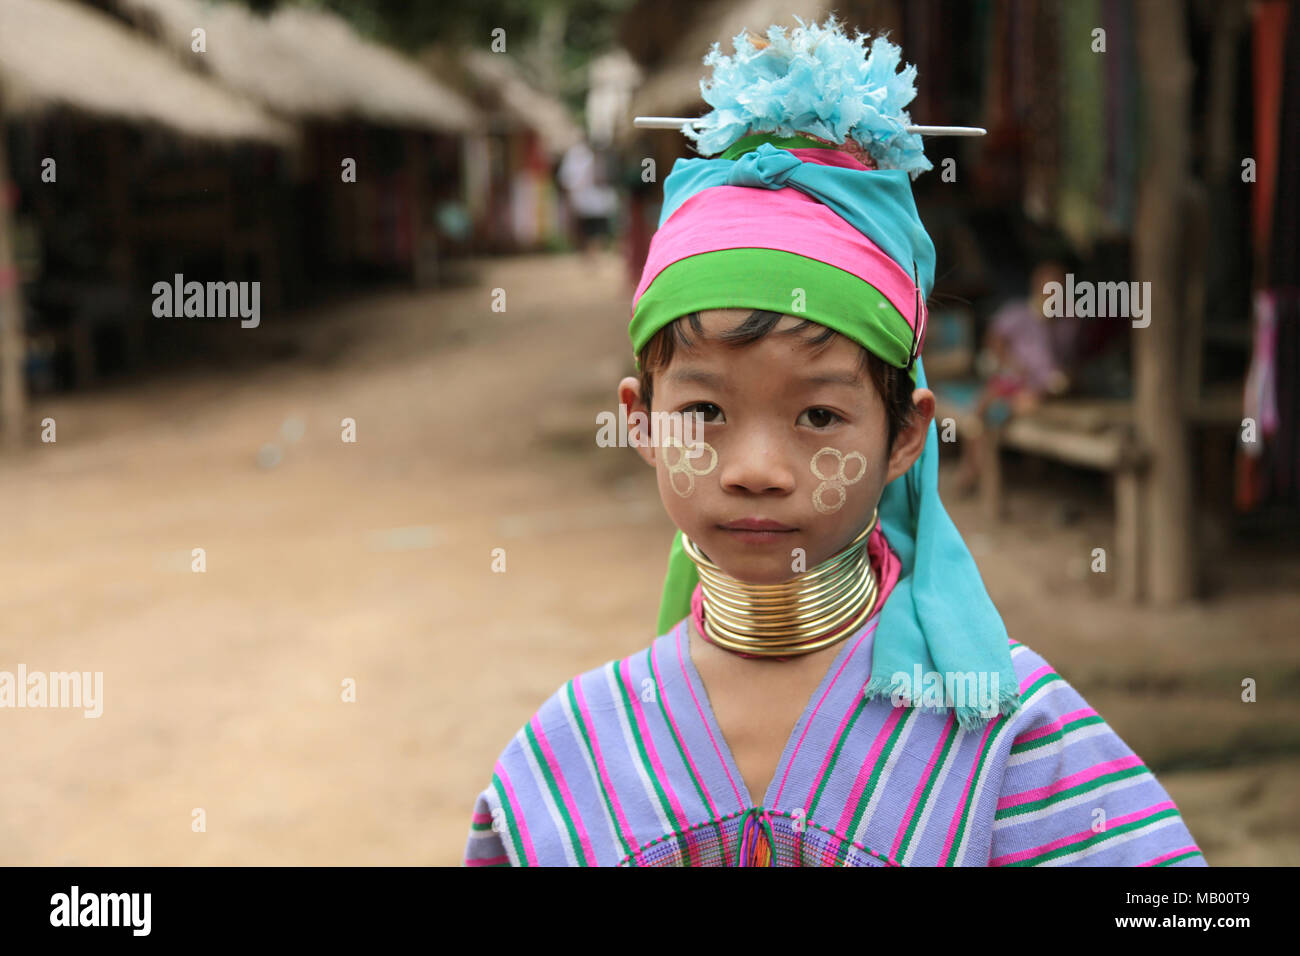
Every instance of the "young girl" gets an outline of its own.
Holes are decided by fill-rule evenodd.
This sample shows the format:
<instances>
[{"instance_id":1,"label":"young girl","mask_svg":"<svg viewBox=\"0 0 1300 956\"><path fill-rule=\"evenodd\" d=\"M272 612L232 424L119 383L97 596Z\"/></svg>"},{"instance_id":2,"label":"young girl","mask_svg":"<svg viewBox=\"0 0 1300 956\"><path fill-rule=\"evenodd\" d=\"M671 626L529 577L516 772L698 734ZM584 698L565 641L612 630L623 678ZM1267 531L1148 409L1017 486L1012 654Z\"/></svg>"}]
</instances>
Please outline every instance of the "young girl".
<instances>
[{"instance_id":1,"label":"young girl","mask_svg":"<svg viewBox=\"0 0 1300 956\"><path fill-rule=\"evenodd\" d=\"M658 636L647 650L576 676L552 695L506 747L474 809L466 865L800 866L1206 865L1174 804L1142 761L1038 654L1008 636L963 542L937 497L937 432L919 356L935 250L916 213L908 178L929 167L903 108L913 97L914 67L898 72L899 50L883 39L848 38L833 17L824 24L737 38L734 58L711 52L710 112L693 136L706 159L678 160L666 182L663 212L635 298L630 333L640 375L618 384L619 401L631 412L692 415L702 429L642 442L637 452L655 469L664 506L679 529L672 549Z\"/></svg>"}]
</instances>

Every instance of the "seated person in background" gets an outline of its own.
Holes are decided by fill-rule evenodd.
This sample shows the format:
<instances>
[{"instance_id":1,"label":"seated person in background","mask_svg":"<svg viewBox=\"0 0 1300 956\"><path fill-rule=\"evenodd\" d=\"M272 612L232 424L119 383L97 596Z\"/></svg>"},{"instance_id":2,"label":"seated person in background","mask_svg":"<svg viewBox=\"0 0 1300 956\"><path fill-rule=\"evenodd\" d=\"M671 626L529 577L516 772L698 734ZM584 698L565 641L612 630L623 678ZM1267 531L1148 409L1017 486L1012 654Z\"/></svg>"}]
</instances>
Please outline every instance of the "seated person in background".
<instances>
[{"instance_id":1,"label":"seated person in background","mask_svg":"<svg viewBox=\"0 0 1300 956\"><path fill-rule=\"evenodd\" d=\"M1062 394L1068 389L1078 331L1077 320L1044 315L1045 288L1049 282L1065 282L1065 269L1060 261L1049 259L1039 263L1031 274L1028 298L1006 303L993 315L979 364L989 379L978 396L973 412L976 419L990 428L1001 427L1014 414L1024 414L1034 409L1044 397ZM977 433L961 435L961 460L955 480L957 494L968 494L974 491L978 481L978 465L981 443L986 440L981 428Z\"/></svg>"}]
</instances>

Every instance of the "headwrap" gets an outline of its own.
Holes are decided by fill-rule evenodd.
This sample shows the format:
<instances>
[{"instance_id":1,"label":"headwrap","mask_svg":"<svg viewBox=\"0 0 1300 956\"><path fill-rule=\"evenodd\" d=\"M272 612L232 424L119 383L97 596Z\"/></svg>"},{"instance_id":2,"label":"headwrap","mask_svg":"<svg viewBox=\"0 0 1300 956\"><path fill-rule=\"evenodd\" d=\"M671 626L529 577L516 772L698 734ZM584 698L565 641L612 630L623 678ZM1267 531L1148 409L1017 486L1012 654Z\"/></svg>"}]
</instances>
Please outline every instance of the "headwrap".
<instances>
[{"instance_id":1,"label":"headwrap","mask_svg":"<svg viewBox=\"0 0 1300 956\"><path fill-rule=\"evenodd\" d=\"M718 108L703 118L701 144L720 131L767 130L734 140L718 159L678 159L666 181L661 216L634 299L629 333L636 356L660 328L685 315L705 309L746 308L793 314L833 329L894 366L908 371L919 388L927 384L919 355L935 265L934 247L918 216L907 176L930 166L907 142L904 106L914 96L912 67L895 76L900 51L879 37L864 62L861 37L850 41L832 16L825 27L799 25L788 40L780 27L769 28L767 42L756 48L744 33L736 38L736 58L721 57L715 47L705 62L715 65L713 86L701 85L706 100ZM1005 628L982 583L972 556L937 496L938 437L931 421L922 454L908 471L885 486L878 509L882 530L901 561L901 576L879 616L866 698L895 696L923 709L945 711L915 686L917 674L961 681L960 675L997 675L998 713L1009 714L1019 707L1019 692ZM672 545L658 628L662 634L687 615L698 576L677 532ZM870 169L846 152L801 134L801 130L842 144L849 138L866 147L877 164L906 167ZM974 730L993 716L969 701L955 708L958 722Z\"/></svg>"}]
</instances>

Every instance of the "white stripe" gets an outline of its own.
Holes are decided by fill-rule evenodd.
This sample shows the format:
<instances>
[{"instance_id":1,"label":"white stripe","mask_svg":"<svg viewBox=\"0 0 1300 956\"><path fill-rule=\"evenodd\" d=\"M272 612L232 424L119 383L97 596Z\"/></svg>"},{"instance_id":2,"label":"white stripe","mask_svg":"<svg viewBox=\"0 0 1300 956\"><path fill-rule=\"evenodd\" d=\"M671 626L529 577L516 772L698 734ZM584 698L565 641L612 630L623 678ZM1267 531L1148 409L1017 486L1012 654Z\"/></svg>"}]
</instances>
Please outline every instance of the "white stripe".
<instances>
[{"instance_id":1,"label":"white stripe","mask_svg":"<svg viewBox=\"0 0 1300 956\"><path fill-rule=\"evenodd\" d=\"M516 735L533 777L535 784L539 790L556 829L558 839L562 847L569 866L580 866L559 809L551 795L542 771L536 760L523 729Z\"/></svg>"},{"instance_id":2,"label":"white stripe","mask_svg":"<svg viewBox=\"0 0 1300 956\"><path fill-rule=\"evenodd\" d=\"M1111 782L1093 790L1080 793L1061 801L1024 814L1018 814L993 821L993 829L997 830L1023 823L1036 822L1051 816L1061 810L1090 802L1137 784L1154 780L1153 774L1147 771L1128 778Z\"/></svg>"},{"instance_id":3,"label":"white stripe","mask_svg":"<svg viewBox=\"0 0 1300 956\"><path fill-rule=\"evenodd\" d=\"M675 829L665 815L635 744L617 681L614 661L605 665L605 675L614 703L613 709L617 717L629 758L642 783L650 805L660 824L662 833L669 833Z\"/></svg>"},{"instance_id":4,"label":"white stripe","mask_svg":"<svg viewBox=\"0 0 1300 956\"><path fill-rule=\"evenodd\" d=\"M851 839L866 846L865 834L890 781L894 769L916 724L923 719L921 715L914 715L906 721L903 731L888 757L857 829Z\"/></svg>"},{"instance_id":5,"label":"white stripe","mask_svg":"<svg viewBox=\"0 0 1300 956\"><path fill-rule=\"evenodd\" d=\"M488 802L489 806L489 815L493 816L494 823L497 818L495 812L498 808L502 810L501 820L503 829L508 827L508 818L505 813L506 799L504 788L498 789L494 783L487 788L491 794ZM495 835L499 837L512 867L519 867L524 865L526 861L517 854L513 839L510 839L508 833L492 831ZM521 832L520 837L520 843L523 843Z\"/></svg>"},{"instance_id":6,"label":"white stripe","mask_svg":"<svg viewBox=\"0 0 1300 956\"><path fill-rule=\"evenodd\" d=\"M971 836L976 828L974 825L975 815L988 780L992 776L997 776L999 787L1004 775L1000 773L990 773L994 758L1003 739L1009 734L1013 737L1018 735L1017 721L1013 718L1007 720L996 734L989 740L986 752L988 756L984 765L984 770L978 774L969 806L971 814L958 845L954 865L961 866L969 847ZM1069 685L1061 678L1043 685L1022 704L1022 712L1027 712L1030 703L1036 704L1057 690L1069 689Z\"/></svg>"},{"instance_id":7,"label":"white stripe","mask_svg":"<svg viewBox=\"0 0 1300 956\"><path fill-rule=\"evenodd\" d=\"M1006 767L1016 766L1050 756L1055 757L1059 756L1065 748L1096 736L1110 735L1114 731L1103 721L1067 733L1043 745L1012 755L1007 762Z\"/></svg>"},{"instance_id":8,"label":"white stripe","mask_svg":"<svg viewBox=\"0 0 1300 956\"><path fill-rule=\"evenodd\" d=\"M569 701L568 694L561 692L560 697L561 703L575 740L582 755L584 763L587 768L600 805L609 827L613 849L618 853L623 845L618 833L615 820L610 809L607 805L607 798L602 787L597 768L588 749L588 744L582 734L582 729ZM594 727L591 732L594 737Z\"/></svg>"},{"instance_id":9,"label":"white stripe","mask_svg":"<svg viewBox=\"0 0 1300 956\"><path fill-rule=\"evenodd\" d=\"M1058 866L1065 865L1134 840L1143 838L1168 826L1182 823L1181 817L1176 814L1125 834L1079 850L1070 854L1038 864L1042 866Z\"/></svg>"},{"instance_id":10,"label":"white stripe","mask_svg":"<svg viewBox=\"0 0 1300 956\"><path fill-rule=\"evenodd\" d=\"M953 763L960 751L968 733L957 724L957 733L949 749L947 756L939 769L929 796L924 802L921 815L917 821L913 836L903 860L898 861L904 865L910 865L918 850L924 841L922 837L937 804L943 788L943 783L949 775ZM942 865L944 861L940 858L935 865Z\"/></svg>"}]
</instances>

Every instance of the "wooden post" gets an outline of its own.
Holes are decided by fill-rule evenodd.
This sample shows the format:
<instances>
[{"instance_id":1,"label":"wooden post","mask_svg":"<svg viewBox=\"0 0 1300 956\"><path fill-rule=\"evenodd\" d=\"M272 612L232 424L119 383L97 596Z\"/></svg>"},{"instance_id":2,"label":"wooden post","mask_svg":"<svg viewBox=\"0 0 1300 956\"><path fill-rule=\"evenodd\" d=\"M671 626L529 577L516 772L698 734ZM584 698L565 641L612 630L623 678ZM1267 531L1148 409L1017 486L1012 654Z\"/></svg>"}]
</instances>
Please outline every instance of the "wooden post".
<instances>
[{"instance_id":1,"label":"wooden post","mask_svg":"<svg viewBox=\"0 0 1300 956\"><path fill-rule=\"evenodd\" d=\"M6 146L3 93L0 88L0 436L6 449L12 450L21 446L25 409L25 343L21 291L14 256L9 196L17 194L10 185Z\"/></svg>"},{"instance_id":2,"label":"wooden post","mask_svg":"<svg viewBox=\"0 0 1300 956\"><path fill-rule=\"evenodd\" d=\"M1193 535L1189 442L1180 343L1184 330L1183 218L1191 143L1188 117L1192 68L1186 45L1185 0L1146 0L1137 6L1137 45L1146 116L1142 145L1145 162L1141 178L1135 236L1137 281L1150 281L1149 326L1133 330L1136 423L1142 444L1151 457L1143 492L1145 572L1142 576L1150 599L1159 604L1178 602L1192 596L1195 539Z\"/></svg>"},{"instance_id":3,"label":"wooden post","mask_svg":"<svg viewBox=\"0 0 1300 956\"><path fill-rule=\"evenodd\" d=\"M1113 564L1117 581L1116 594L1122 600L1135 603L1142 595L1141 571L1143 559L1141 535L1141 483L1138 469L1123 466L1113 475L1113 484L1115 507L1115 552Z\"/></svg>"}]
</instances>

